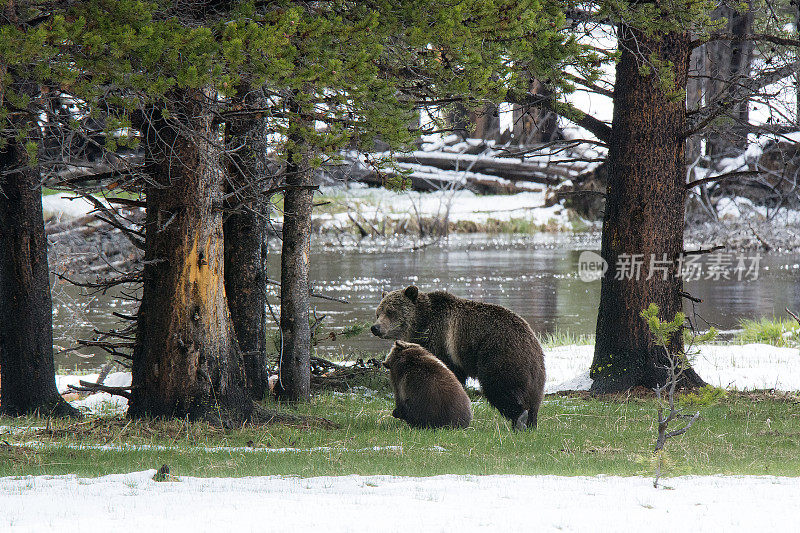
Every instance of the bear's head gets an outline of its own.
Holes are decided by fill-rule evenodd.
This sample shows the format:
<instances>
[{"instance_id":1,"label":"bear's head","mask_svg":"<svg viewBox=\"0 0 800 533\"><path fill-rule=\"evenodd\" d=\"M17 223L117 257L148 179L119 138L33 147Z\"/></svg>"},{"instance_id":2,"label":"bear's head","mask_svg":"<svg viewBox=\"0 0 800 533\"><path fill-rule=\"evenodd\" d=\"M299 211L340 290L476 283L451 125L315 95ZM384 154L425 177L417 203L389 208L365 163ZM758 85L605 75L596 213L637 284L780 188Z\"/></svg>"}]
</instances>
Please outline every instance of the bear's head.
<instances>
[{"instance_id":1,"label":"bear's head","mask_svg":"<svg viewBox=\"0 0 800 533\"><path fill-rule=\"evenodd\" d=\"M413 285L401 290L396 290L384 295L376 311L376 322L371 328L371 332L376 336L386 339L403 339L408 340L412 338L416 321L417 309L417 301L419 297L419 289Z\"/></svg>"},{"instance_id":2,"label":"bear's head","mask_svg":"<svg viewBox=\"0 0 800 533\"><path fill-rule=\"evenodd\" d=\"M394 366L403 362L406 358L404 353L410 348L418 347L421 348L419 345L399 340L396 340L391 351L383 363L384 368L390 369Z\"/></svg>"}]
</instances>

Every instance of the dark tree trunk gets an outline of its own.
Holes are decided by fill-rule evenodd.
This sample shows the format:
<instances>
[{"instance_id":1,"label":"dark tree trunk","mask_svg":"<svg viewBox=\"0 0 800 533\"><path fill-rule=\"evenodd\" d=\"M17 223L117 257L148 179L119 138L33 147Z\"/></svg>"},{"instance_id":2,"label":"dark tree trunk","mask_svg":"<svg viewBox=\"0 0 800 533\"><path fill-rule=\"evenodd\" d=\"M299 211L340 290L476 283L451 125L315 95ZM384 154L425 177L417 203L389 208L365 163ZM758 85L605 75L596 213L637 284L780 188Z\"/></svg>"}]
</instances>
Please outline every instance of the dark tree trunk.
<instances>
[{"instance_id":1,"label":"dark tree trunk","mask_svg":"<svg viewBox=\"0 0 800 533\"><path fill-rule=\"evenodd\" d=\"M218 158L219 153L210 141L218 138L217 129L212 123L205 96L199 91L183 91L174 95L169 120L158 116L158 112L138 126L144 133L149 172L146 194L146 242L143 295L139 312L132 367L133 387L129 416L206 418L225 423L249 418L254 406L245 390L245 376L241 353L237 344L225 292L222 216L222 197L224 177Z\"/></svg>"},{"instance_id":2,"label":"dark tree trunk","mask_svg":"<svg viewBox=\"0 0 800 533\"><path fill-rule=\"evenodd\" d=\"M749 77L754 47L753 40L731 41L720 40L704 44L707 78L705 86L706 103L712 102L732 84L736 84ZM749 123L749 100L744 100L731 107L726 114L731 120L722 122L706 135L706 154L717 160L726 157L735 157L747 148L747 130L741 126ZM740 36L752 33L754 14L748 3L747 12L740 12L732 7L723 5L715 9L712 14L712 19L727 19L727 26L720 31Z\"/></svg>"},{"instance_id":3,"label":"dark tree trunk","mask_svg":"<svg viewBox=\"0 0 800 533\"><path fill-rule=\"evenodd\" d=\"M542 106L514 104L512 111L514 144L527 145L537 143L548 142L558 139L559 133L557 115ZM534 80L529 91L533 94L551 95L550 91L538 80Z\"/></svg>"},{"instance_id":4,"label":"dark tree trunk","mask_svg":"<svg viewBox=\"0 0 800 533\"><path fill-rule=\"evenodd\" d=\"M686 106L688 111L693 112L697 110L703 106L705 78L705 45L701 45L691 51L688 74ZM698 163L703 154L702 144L703 134L695 134L687 138L685 159L688 165L693 165Z\"/></svg>"},{"instance_id":5,"label":"dark tree trunk","mask_svg":"<svg viewBox=\"0 0 800 533\"><path fill-rule=\"evenodd\" d=\"M52 309L47 252L47 242L42 215L41 186L38 169L31 167L29 157L21 141L9 136L4 147L0 148L0 413L16 416L36 411L41 415L78 416L79 412L63 400L56 389L54 373L52 323ZM26 139L39 142L34 113L27 110L7 107L15 131L29 131ZM32 84L13 83L9 89L35 97L36 87ZM0 105L4 104L2 92L0 88Z\"/></svg>"},{"instance_id":6,"label":"dark tree trunk","mask_svg":"<svg viewBox=\"0 0 800 533\"><path fill-rule=\"evenodd\" d=\"M655 37L621 26L619 32L621 57L617 66L612 133L608 157L608 186L602 237L601 255L608 262L609 270L602 280L594 360L591 367L592 390L601 393L623 391L639 385L651 388L664 383L667 374L662 367L662 349L653 344L653 338L640 314L652 302L660 306L660 318L672 320L681 307L682 280L678 274L678 260L683 248L685 197L685 158L683 132L686 121L685 103L680 96L686 85L689 54L687 33L668 34ZM616 279L615 273L619 258L638 257L639 253L644 261L639 279ZM655 66L647 76L639 68L653 55L663 66L672 61L675 85L663 88ZM669 260L666 278L658 271L647 280L651 257ZM702 380L690 371L686 382L700 384ZM682 348L682 338L677 335L673 341L673 348ZM668 96L664 89L675 93Z\"/></svg>"},{"instance_id":7,"label":"dark tree trunk","mask_svg":"<svg viewBox=\"0 0 800 533\"><path fill-rule=\"evenodd\" d=\"M500 128L499 111L497 106L493 104L488 104L477 110L473 110L462 104L458 103L454 105L448 117L448 123L454 132L465 138L475 138L487 140L499 140L500 134Z\"/></svg>"},{"instance_id":8,"label":"dark tree trunk","mask_svg":"<svg viewBox=\"0 0 800 533\"><path fill-rule=\"evenodd\" d=\"M267 286L266 202L263 196L264 181L267 175L265 163L266 153L266 141L265 120L245 111L241 119L233 120L226 125L226 144L230 150L228 170L228 198L225 205L227 217L223 224L225 271L225 288L236 335L244 360L247 389L254 400L262 400L268 389L267 356L266 346L267 328L266 304L267 300ZM257 103L257 95L246 88L241 89L243 108Z\"/></svg>"},{"instance_id":9,"label":"dark tree trunk","mask_svg":"<svg viewBox=\"0 0 800 533\"><path fill-rule=\"evenodd\" d=\"M313 176L310 168L309 148L298 129L310 127L310 119L301 115L300 105L292 103L290 108L296 121L293 127L297 129L288 136L293 147L289 152L286 170L284 202L284 220L282 234L281 279L281 311L280 315L281 349L279 368L279 382L276 390L280 398L289 401L304 401L310 399L310 356L311 346L309 278L310 240L312 230Z\"/></svg>"},{"instance_id":10,"label":"dark tree trunk","mask_svg":"<svg viewBox=\"0 0 800 533\"><path fill-rule=\"evenodd\" d=\"M795 88L796 92L795 101L795 127L800 127L800 69L795 74ZM795 31L800 32L800 3L796 2L795 1L794 12Z\"/></svg>"}]
</instances>

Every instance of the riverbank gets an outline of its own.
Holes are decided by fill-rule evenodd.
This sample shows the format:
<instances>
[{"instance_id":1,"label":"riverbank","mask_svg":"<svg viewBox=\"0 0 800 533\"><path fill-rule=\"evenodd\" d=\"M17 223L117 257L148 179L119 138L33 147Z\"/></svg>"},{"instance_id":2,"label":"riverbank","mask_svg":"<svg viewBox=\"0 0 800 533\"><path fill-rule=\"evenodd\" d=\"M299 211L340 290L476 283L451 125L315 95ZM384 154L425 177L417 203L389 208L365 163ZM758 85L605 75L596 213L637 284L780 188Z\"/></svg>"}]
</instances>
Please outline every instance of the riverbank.
<instances>
[{"instance_id":1,"label":"riverbank","mask_svg":"<svg viewBox=\"0 0 800 533\"><path fill-rule=\"evenodd\" d=\"M692 364L696 371L710 385L733 391L761 391L765 390L793 393L800 392L800 356L796 347L777 347L770 344L752 344L739 345L698 345ZM588 391L592 383L589 372L594 352L593 344L544 347L546 372L545 393L550 395L578 391ZM56 376L57 389L76 407L89 415L123 416L127 408L127 399L106 393L76 394L69 385L78 385L80 380L96 384L99 374L69 374ZM107 376L101 384L114 387L126 387L131 385L130 372L116 372ZM372 393L385 396L389 392L387 376L385 382L387 386ZM470 379L468 383L469 388L480 389L477 381ZM386 354L372 354L380 359Z\"/></svg>"},{"instance_id":2,"label":"riverbank","mask_svg":"<svg viewBox=\"0 0 800 533\"><path fill-rule=\"evenodd\" d=\"M314 241L318 246L354 247L365 241L376 240L389 246L415 248L442 244L444 236L451 234L484 234L529 236L543 234L563 234L578 237L585 247L599 249L602 221L585 219L561 202L555 202L546 188L509 195L477 195L464 189L432 192L395 191L352 184L348 186L323 187L315 199L317 206L313 215ZM84 273L107 272L117 269L125 271L141 259L141 253L121 231L91 216L94 206L86 200L62 192L43 197L43 205L51 246L51 262L68 272ZM788 209L770 210L741 198L721 200L716 219L695 210L688 218L684 237L688 249L724 247L724 251L800 252L800 211ZM137 208L126 208L122 213L134 228L143 221L143 211ZM282 221L279 203L271 223L273 233L279 233Z\"/></svg>"}]
</instances>

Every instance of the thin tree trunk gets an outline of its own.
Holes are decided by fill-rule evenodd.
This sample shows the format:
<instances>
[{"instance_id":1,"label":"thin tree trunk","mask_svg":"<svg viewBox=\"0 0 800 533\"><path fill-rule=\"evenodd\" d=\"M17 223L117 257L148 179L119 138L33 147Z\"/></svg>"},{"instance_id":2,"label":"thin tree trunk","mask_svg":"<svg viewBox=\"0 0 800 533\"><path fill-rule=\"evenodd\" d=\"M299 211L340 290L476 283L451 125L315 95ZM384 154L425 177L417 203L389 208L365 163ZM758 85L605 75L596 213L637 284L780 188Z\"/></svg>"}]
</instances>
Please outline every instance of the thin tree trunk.
<instances>
[{"instance_id":1,"label":"thin tree trunk","mask_svg":"<svg viewBox=\"0 0 800 533\"><path fill-rule=\"evenodd\" d=\"M705 79L703 75L705 72L705 45L702 45L691 51L687 83L687 92L686 105L688 111L695 111L703 106L703 91ZM702 155L702 134L695 134L686 139L686 162L690 165L695 163Z\"/></svg>"},{"instance_id":2,"label":"thin tree trunk","mask_svg":"<svg viewBox=\"0 0 800 533\"><path fill-rule=\"evenodd\" d=\"M140 126L145 135L145 146L150 172L146 194L146 244L143 295L139 312L132 370L133 377L129 416L205 418L226 423L249 419L254 406L246 392L243 362L236 340L225 291L222 216L223 173L218 160L218 151L210 141L219 137L206 107L209 103L201 91L179 91L171 101L174 105L168 120L155 114Z\"/></svg>"},{"instance_id":3,"label":"thin tree trunk","mask_svg":"<svg viewBox=\"0 0 800 533\"><path fill-rule=\"evenodd\" d=\"M247 389L254 400L262 400L268 389L266 338L267 334L267 285L266 202L262 195L267 172L265 164L266 152L266 138L265 123L263 119L245 112L243 118L230 121L226 127L226 144L229 150L228 183L227 191L230 196L225 203L227 217L223 225L225 269L225 290L230 297L228 302L239 346L243 354ZM240 91L243 107L257 103L257 95L244 86Z\"/></svg>"},{"instance_id":4,"label":"thin tree trunk","mask_svg":"<svg viewBox=\"0 0 800 533\"><path fill-rule=\"evenodd\" d=\"M33 167L23 142L11 136L0 151L0 248L0 370L0 413L16 416L36 411L41 415L78 416L79 412L61 398L55 385L53 353L52 310L46 236L44 228L41 199L41 186L38 169ZM28 131L26 138L35 142L40 140L34 113L24 109L15 109L9 106L10 117L16 131ZM33 98L37 91L33 83L13 83L10 89ZM0 99L0 105L7 104Z\"/></svg>"},{"instance_id":5,"label":"thin tree trunk","mask_svg":"<svg viewBox=\"0 0 800 533\"><path fill-rule=\"evenodd\" d=\"M281 349L279 368L279 382L276 390L280 398L290 401L304 401L310 399L310 358L311 344L309 282L310 241L312 226L311 218L313 199L313 175L310 168L309 148L299 130L310 127L311 120L302 114L301 106L292 101L289 106L295 121L289 138L292 148L289 152L285 178L286 190L284 197L284 215L281 266L281 311L280 315Z\"/></svg>"},{"instance_id":6,"label":"thin tree trunk","mask_svg":"<svg viewBox=\"0 0 800 533\"><path fill-rule=\"evenodd\" d=\"M683 131L686 121L686 104L680 96L686 85L689 54L687 33L674 33L652 37L621 25L619 32L622 54L617 66L612 133L608 158L608 184L602 238L601 254L609 265L609 271L602 280L594 359L591 368L592 390L601 393L621 391L640 385L651 388L664 383L663 351L654 344L647 325L639 314L652 303L659 305L662 319L672 319L681 308L682 281L678 273L678 259L682 252L685 204L685 157ZM663 66L672 63L675 85L663 88L658 76L658 66L651 66L651 73L644 76L640 66L654 56ZM640 277L633 274L632 279L616 279L618 260L640 258L644 261ZM667 276L657 270L647 280L651 257L660 261L667 257ZM682 348L682 339L679 334L673 340L673 348ZM703 383L693 372L689 372L688 382ZM664 89L674 92L671 98Z\"/></svg>"},{"instance_id":7,"label":"thin tree trunk","mask_svg":"<svg viewBox=\"0 0 800 533\"><path fill-rule=\"evenodd\" d=\"M706 83L706 103L712 102L732 84L739 83L750 76L751 64L754 46L753 41L729 41L721 40L705 44L708 79ZM733 120L720 124L716 129L709 132L706 137L706 154L717 160L726 157L734 157L746 149L747 137L741 125L749 122L749 101L745 100L734 105L726 114ZM746 35L752 32L754 15L748 1L748 10L742 13L732 7L721 5L712 12L712 19L727 19L726 31L733 35Z\"/></svg>"}]
</instances>

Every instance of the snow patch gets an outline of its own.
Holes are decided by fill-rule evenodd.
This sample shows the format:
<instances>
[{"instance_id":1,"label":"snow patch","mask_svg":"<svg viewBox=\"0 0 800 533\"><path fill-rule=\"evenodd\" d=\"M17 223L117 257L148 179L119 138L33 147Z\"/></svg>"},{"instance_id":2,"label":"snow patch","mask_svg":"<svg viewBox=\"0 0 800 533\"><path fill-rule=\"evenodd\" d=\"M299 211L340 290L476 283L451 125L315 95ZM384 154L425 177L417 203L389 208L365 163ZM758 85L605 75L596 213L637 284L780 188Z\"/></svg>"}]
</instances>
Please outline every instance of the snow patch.
<instances>
[{"instance_id":1,"label":"snow patch","mask_svg":"<svg viewBox=\"0 0 800 533\"><path fill-rule=\"evenodd\" d=\"M304 478L278 476L235 478L200 478L179 476L179 482L154 482L155 469L86 479L73 476L27 476L0 478L0 529L14 531L49 531L66 523L73 530L110 531L120 530L215 531L245 532L270 530L343 532L446 531L511 531L534 530L590 531L635 531L646 523L655 531L698 531L710 528L720 531L791 531L800 517L800 507L789 502L800 500L800 478L757 476L693 476L662 479L662 483L673 490L653 489L651 478L606 476L582 477L493 475L489 476L448 475L422 478L389 476L345 476Z\"/></svg>"},{"instance_id":2,"label":"snow patch","mask_svg":"<svg viewBox=\"0 0 800 533\"><path fill-rule=\"evenodd\" d=\"M59 221L80 218L86 216L95 209L94 204L85 198L76 195L65 193L59 193L41 197L42 201L43 215L45 220L55 219ZM106 207L111 207L105 200L99 199Z\"/></svg>"}]
</instances>

